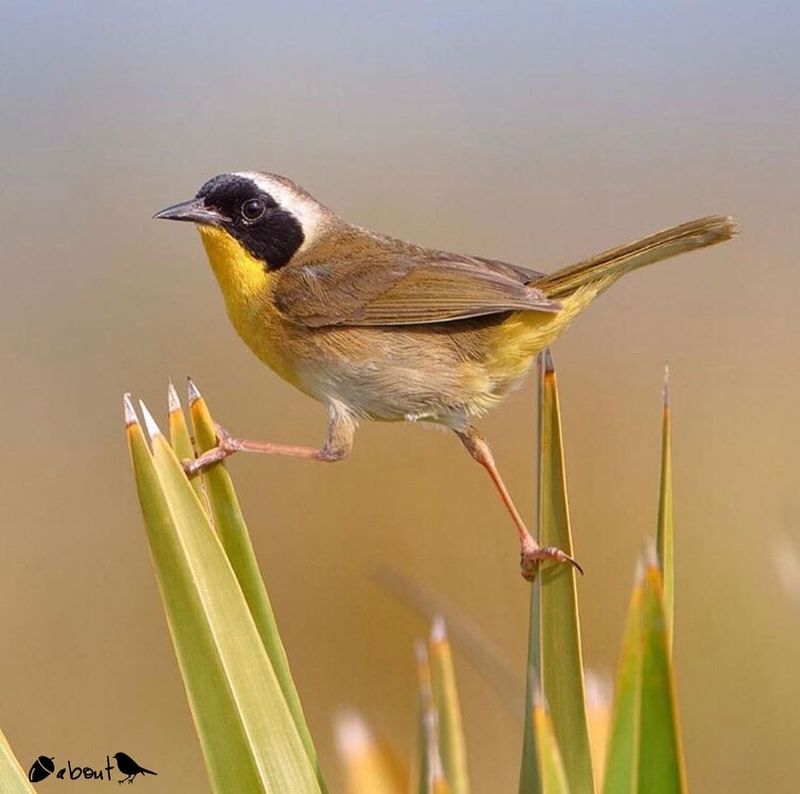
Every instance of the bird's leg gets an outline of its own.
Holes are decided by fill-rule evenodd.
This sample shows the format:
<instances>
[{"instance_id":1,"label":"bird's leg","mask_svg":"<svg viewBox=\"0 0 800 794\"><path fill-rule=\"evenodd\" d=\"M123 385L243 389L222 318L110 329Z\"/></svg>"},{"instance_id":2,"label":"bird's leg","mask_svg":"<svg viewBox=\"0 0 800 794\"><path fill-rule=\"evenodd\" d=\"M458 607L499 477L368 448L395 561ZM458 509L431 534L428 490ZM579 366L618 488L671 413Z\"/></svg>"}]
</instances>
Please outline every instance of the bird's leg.
<instances>
[{"instance_id":1,"label":"bird's leg","mask_svg":"<svg viewBox=\"0 0 800 794\"><path fill-rule=\"evenodd\" d=\"M575 559L556 547L541 547L528 529L517 509L499 472L488 444L476 428L470 427L465 431L455 431L461 441L474 459L486 469L502 499L516 526L520 542L520 561L522 576L532 582L541 563L547 560L570 563L583 574L582 568Z\"/></svg>"},{"instance_id":2,"label":"bird's leg","mask_svg":"<svg viewBox=\"0 0 800 794\"><path fill-rule=\"evenodd\" d=\"M328 430L325 443L319 448L258 441L236 438L219 425L216 425L218 440L218 445L199 455L196 459L183 461L184 468L188 476L193 477L237 452L248 452L296 457L327 462L333 462L343 459L351 452L356 423L349 411L338 403L329 405L329 415Z\"/></svg>"}]
</instances>

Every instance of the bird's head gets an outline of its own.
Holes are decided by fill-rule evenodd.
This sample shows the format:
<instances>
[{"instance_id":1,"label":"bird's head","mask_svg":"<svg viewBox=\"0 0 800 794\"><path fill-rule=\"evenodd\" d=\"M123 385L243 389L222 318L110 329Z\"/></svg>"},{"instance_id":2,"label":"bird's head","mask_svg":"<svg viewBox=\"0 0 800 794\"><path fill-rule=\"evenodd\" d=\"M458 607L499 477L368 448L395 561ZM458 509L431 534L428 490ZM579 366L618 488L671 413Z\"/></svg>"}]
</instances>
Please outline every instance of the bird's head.
<instances>
[{"instance_id":1,"label":"bird's head","mask_svg":"<svg viewBox=\"0 0 800 794\"><path fill-rule=\"evenodd\" d=\"M315 245L335 221L336 216L301 187L281 176L258 172L238 172L218 175L207 181L192 199L169 207L157 213L154 218L193 222L200 232L212 265L224 290L245 280L251 290L266 282L269 276Z\"/></svg>"}]
</instances>

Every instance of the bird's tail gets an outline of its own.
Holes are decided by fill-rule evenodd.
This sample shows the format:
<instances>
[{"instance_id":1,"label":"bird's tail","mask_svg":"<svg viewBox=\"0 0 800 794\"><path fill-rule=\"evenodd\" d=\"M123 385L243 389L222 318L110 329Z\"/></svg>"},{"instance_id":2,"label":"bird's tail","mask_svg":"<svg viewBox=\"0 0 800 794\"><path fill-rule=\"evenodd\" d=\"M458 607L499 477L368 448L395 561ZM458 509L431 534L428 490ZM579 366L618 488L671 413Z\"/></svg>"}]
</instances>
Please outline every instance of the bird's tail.
<instances>
[{"instance_id":1,"label":"bird's tail","mask_svg":"<svg viewBox=\"0 0 800 794\"><path fill-rule=\"evenodd\" d=\"M157 773L151 770L140 767L140 773L147 774L155 776L157 776Z\"/></svg>"},{"instance_id":2,"label":"bird's tail","mask_svg":"<svg viewBox=\"0 0 800 794\"><path fill-rule=\"evenodd\" d=\"M730 239L738 233L738 225L733 218L726 216L711 216L685 223L602 253L591 258L544 276L530 284L543 292L548 298L557 299L569 296L582 286L595 283L600 293L620 277L633 270L680 254L719 243Z\"/></svg>"}]
</instances>

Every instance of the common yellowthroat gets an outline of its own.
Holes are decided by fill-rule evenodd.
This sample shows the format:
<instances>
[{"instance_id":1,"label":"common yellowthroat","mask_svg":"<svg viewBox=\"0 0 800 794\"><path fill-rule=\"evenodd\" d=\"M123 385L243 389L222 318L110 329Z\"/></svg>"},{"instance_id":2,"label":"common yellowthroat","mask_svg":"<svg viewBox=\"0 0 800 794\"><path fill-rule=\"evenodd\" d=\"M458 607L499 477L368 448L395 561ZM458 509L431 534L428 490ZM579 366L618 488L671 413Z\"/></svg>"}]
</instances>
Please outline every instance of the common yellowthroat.
<instances>
[{"instance_id":1,"label":"common yellowthroat","mask_svg":"<svg viewBox=\"0 0 800 794\"><path fill-rule=\"evenodd\" d=\"M663 259L730 239L738 230L732 217L706 217L662 231L549 274L500 261L425 248L349 224L288 178L261 172L222 173L206 182L194 198L161 211L155 218L192 222L197 226L236 331L259 358L290 383L328 407L328 433L321 449L236 439L220 427L218 446L184 465L191 476L238 451L279 454L331 462L343 459L350 453L358 420L435 422L453 430L476 461L487 469L519 532L522 574L530 580L543 560L577 563L560 549L540 547L529 532L499 474L488 444L471 423L500 401L524 377L537 353L550 345L591 302L626 273Z\"/></svg>"}]
</instances>

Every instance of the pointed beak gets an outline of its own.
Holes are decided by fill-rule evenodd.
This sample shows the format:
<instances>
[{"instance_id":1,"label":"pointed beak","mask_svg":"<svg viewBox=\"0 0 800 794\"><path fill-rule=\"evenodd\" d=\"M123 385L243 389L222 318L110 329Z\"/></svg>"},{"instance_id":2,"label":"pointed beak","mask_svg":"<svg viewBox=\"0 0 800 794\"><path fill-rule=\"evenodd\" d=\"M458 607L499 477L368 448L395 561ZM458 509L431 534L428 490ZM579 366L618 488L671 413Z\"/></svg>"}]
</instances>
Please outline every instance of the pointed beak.
<instances>
[{"instance_id":1,"label":"pointed beak","mask_svg":"<svg viewBox=\"0 0 800 794\"><path fill-rule=\"evenodd\" d=\"M191 222L203 225L220 225L230 219L212 208L206 207L203 198L196 198L166 208L155 214L153 219L162 219Z\"/></svg>"}]
</instances>

